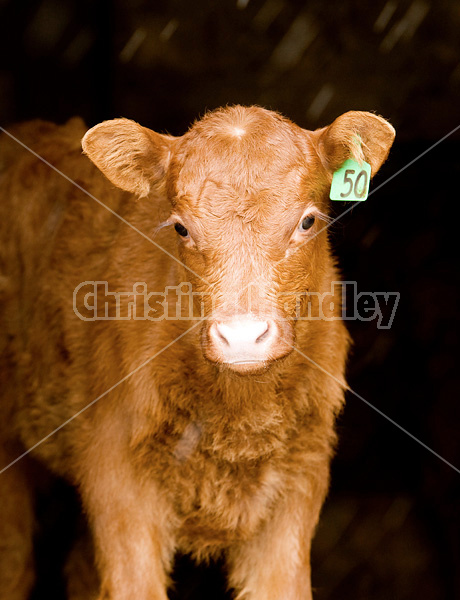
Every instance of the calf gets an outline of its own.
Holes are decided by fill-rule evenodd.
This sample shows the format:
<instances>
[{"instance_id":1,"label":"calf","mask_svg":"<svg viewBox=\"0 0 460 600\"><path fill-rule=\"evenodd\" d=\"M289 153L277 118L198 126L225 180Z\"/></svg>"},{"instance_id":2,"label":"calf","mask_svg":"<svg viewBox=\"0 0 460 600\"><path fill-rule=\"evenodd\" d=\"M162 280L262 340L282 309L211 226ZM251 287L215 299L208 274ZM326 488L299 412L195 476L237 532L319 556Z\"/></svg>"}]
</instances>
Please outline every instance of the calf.
<instances>
[{"instance_id":1,"label":"calf","mask_svg":"<svg viewBox=\"0 0 460 600\"><path fill-rule=\"evenodd\" d=\"M173 555L178 550L202 561L220 555L226 560L229 584L238 600L310 600L310 544L328 486L329 465L335 442L334 421L342 407L348 336L339 318L309 319L309 292L327 292L338 277L326 230L331 176L349 157L369 162L374 175L388 155L395 130L383 118L364 112L348 112L323 129L307 132L276 113L256 107L234 106L208 113L180 138L159 134L123 118L93 126L82 138L84 125L77 119L62 127L35 121L12 132L34 151L21 150L9 137L2 136L0 193L1 395L2 468L26 450L77 487L92 530L100 582L99 600L166 600ZM0 598L25 600L33 581L31 550L33 488L25 456L0 474L1 516ZM326 306L325 317L338 317L341 304L337 298Z\"/></svg>"}]
</instances>

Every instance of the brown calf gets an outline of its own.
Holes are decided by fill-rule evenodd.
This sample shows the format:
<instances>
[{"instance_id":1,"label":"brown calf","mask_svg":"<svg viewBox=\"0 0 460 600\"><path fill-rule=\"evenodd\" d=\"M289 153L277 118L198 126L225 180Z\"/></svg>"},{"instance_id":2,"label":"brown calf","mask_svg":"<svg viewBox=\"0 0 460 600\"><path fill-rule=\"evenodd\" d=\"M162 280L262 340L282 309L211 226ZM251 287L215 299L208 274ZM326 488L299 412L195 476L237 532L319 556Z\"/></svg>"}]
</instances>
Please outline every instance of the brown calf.
<instances>
[{"instance_id":1,"label":"brown calf","mask_svg":"<svg viewBox=\"0 0 460 600\"><path fill-rule=\"evenodd\" d=\"M306 600L311 598L309 556L311 540L328 486L329 463L335 442L334 421L342 406L348 337L341 320L306 320L310 292L328 292L337 276L325 229L331 175L350 156L369 162L375 175L387 156L395 130L383 119L367 112L347 112L329 126L311 133L277 114L260 108L235 106L209 113L181 137L163 136L124 118L105 122L86 132L81 153L82 122L74 119L62 127L35 121L12 132L63 175L3 135L0 156L0 289L1 311L0 358L2 467L36 444L33 455L77 486L91 526L100 580L99 600L165 600L173 554L180 550L200 560L219 555L225 557L230 586L239 600ZM25 600L34 577L31 557L32 487L25 458L0 474L1 514L0 599ZM167 294L163 305L152 296L144 305L143 291ZM328 316L338 315L339 303L334 302Z\"/></svg>"}]
</instances>

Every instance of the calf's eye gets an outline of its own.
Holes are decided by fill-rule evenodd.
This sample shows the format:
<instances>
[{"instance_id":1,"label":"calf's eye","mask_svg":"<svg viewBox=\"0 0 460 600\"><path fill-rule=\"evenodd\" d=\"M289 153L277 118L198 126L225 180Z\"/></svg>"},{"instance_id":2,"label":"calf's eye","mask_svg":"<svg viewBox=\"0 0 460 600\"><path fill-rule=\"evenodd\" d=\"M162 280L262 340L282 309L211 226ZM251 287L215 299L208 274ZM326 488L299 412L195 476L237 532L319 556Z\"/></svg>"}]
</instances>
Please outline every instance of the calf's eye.
<instances>
[{"instance_id":1,"label":"calf's eye","mask_svg":"<svg viewBox=\"0 0 460 600\"><path fill-rule=\"evenodd\" d=\"M174 227L177 233L183 237L187 237L188 235L188 230L180 223L175 223Z\"/></svg>"},{"instance_id":2,"label":"calf's eye","mask_svg":"<svg viewBox=\"0 0 460 600\"><path fill-rule=\"evenodd\" d=\"M313 216L306 216L301 222L299 227L301 231L306 231L312 227L315 221L315 217Z\"/></svg>"}]
</instances>

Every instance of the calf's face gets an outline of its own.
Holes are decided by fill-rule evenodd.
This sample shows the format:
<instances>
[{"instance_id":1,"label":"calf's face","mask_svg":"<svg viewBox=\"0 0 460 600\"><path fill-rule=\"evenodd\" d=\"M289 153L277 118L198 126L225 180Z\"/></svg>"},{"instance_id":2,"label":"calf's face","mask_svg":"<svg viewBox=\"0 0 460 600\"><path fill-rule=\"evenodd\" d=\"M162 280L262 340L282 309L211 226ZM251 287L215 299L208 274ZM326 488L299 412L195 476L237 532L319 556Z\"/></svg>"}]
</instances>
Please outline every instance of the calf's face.
<instances>
[{"instance_id":1,"label":"calf's face","mask_svg":"<svg viewBox=\"0 0 460 600\"><path fill-rule=\"evenodd\" d=\"M157 134L125 118L104 122L88 131L83 140L84 151L115 185L142 197L162 191L168 196L171 213L166 223L175 228L181 261L188 267L187 278L202 300L205 316L201 337L203 354L209 360L241 373L254 373L289 354L295 343L296 321L305 309L309 291L320 291L330 265L326 230L329 188L333 172L349 157L370 162L373 176L386 158L394 138L394 129L381 118L368 113L351 112L339 117L331 126L312 132L304 130L277 114L260 108L235 106L209 113L180 138Z\"/></svg>"}]
</instances>

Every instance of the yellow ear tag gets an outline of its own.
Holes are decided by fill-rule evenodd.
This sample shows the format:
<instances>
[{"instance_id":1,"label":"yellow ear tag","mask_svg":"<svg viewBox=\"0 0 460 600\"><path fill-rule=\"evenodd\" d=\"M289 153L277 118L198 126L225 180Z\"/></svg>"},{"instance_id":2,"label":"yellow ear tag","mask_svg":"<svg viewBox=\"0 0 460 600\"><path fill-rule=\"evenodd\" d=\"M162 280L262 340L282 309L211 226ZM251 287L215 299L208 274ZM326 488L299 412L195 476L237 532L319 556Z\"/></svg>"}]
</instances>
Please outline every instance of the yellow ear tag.
<instances>
[{"instance_id":1,"label":"yellow ear tag","mask_svg":"<svg viewBox=\"0 0 460 600\"><path fill-rule=\"evenodd\" d=\"M356 161L352 159L347 159L341 168L334 172L330 192L330 199L340 201L363 201L367 199L369 189L371 170L371 166L363 161L361 165Z\"/></svg>"}]
</instances>

